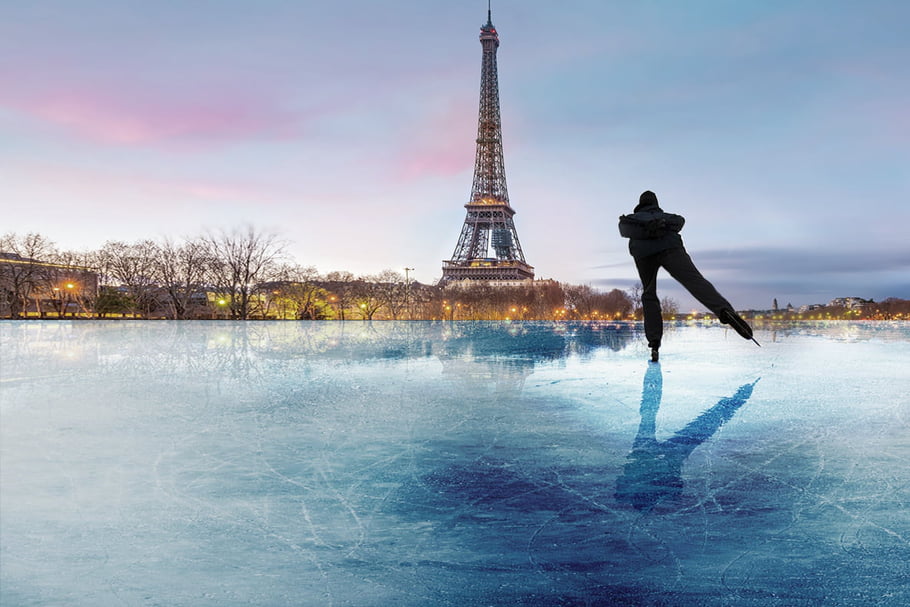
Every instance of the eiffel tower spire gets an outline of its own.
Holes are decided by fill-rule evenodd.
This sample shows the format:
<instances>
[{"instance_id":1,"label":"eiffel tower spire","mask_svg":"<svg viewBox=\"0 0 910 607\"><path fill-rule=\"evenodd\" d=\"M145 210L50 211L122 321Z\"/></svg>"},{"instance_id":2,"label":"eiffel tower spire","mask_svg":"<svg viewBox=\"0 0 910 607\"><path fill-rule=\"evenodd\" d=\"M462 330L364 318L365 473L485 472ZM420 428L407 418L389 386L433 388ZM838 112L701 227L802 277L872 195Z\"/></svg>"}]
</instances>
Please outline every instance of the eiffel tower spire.
<instances>
[{"instance_id":1,"label":"eiffel tower spire","mask_svg":"<svg viewBox=\"0 0 910 607\"><path fill-rule=\"evenodd\" d=\"M515 212L509 203L503 156L496 54L499 46L498 34L492 22L490 6L488 2L488 20L480 29L480 41L483 49L482 58L480 98L474 174L470 200L465 206L467 215L452 258L444 262L442 282L467 279L474 280L516 281L534 279L533 268L526 263L513 220Z\"/></svg>"}]
</instances>

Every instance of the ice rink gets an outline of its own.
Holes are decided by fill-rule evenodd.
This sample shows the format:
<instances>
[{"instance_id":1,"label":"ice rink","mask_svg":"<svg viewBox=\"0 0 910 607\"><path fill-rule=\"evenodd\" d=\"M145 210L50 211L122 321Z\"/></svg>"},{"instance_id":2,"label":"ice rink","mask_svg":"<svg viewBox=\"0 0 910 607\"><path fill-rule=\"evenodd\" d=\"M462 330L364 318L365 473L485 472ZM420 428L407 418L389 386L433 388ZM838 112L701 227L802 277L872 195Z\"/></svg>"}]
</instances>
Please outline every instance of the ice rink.
<instances>
[{"instance_id":1,"label":"ice rink","mask_svg":"<svg viewBox=\"0 0 910 607\"><path fill-rule=\"evenodd\" d=\"M758 347L718 324L673 326L665 335L660 364L651 364L637 324L354 322L1 322L0 327L0 606L365 606L604 605L806 607L910 606L910 322L805 323L757 329Z\"/></svg>"}]
</instances>

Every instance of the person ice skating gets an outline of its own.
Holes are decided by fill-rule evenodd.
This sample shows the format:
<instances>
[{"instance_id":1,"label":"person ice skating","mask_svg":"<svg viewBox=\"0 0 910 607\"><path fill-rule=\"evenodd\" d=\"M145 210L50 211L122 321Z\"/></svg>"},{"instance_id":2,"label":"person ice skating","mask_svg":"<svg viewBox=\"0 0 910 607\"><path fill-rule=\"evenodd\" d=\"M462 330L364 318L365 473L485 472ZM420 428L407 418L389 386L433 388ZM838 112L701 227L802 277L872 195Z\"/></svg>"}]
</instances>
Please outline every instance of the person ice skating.
<instances>
[{"instance_id":1,"label":"person ice skating","mask_svg":"<svg viewBox=\"0 0 910 607\"><path fill-rule=\"evenodd\" d=\"M656 195L650 190L641 193L638 204L631 215L621 215L619 222L620 235L629 239L629 250L634 259L643 288L641 299L643 309L645 333L651 353L652 362L658 362L663 330L661 307L656 288L658 270L662 267L700 302L715 314L722 323L731 325L743 338L755 341L752 328L736 313L733 307L697 269L686 251L679 233L686 221L682 216L665 212L660 208Z\"/></svg>"}]
</instances>

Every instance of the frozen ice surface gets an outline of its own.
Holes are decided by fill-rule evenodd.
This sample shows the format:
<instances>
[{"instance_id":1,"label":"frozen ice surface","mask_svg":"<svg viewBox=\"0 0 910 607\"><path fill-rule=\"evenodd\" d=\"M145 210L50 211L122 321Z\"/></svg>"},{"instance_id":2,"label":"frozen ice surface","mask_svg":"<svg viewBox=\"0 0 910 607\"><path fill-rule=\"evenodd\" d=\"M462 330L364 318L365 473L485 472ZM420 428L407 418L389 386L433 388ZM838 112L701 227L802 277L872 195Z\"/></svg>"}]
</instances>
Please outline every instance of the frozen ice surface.
<instances>
[{"instance_id":1,"label":"frozen ice surface","mask_svg":"<svg viewBox=\"0 0 910 607\"><path fill-rule=\"evenodd\" d=\"M719 326L675 326L666 334L660 365L649 364L643 338L633 324L447 323L2 322L0 337L0 605L11 606L454 605L910 606L910 323L829 323L756 331L762 349Z\"/></svg>"}]
</instances>

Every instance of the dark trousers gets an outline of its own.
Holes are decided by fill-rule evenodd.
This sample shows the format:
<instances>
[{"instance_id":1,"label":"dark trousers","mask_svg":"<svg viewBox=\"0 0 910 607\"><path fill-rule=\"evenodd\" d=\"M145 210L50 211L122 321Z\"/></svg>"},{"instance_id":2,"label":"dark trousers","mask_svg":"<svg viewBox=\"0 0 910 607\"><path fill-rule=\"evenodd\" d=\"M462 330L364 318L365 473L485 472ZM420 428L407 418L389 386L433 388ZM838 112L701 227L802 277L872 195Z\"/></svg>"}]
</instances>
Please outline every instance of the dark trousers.
<instances>
[{"instance_id":1,"label":"dark trousers","mask_svg":"<svg viewBox=\"0 0 910 607\"><path fill-rule=\"evenodd\" d=\"M634 258L643 288L641 300L643 309L645 333L650 348L660 348L663 329L660 301L656 291L658 270L662 267L700 302L717 316L724 309L732 309L732 306L698 270L684 248L679 247L662 251L656 254L640 258Z\"/></svg>"}]
</instances>

